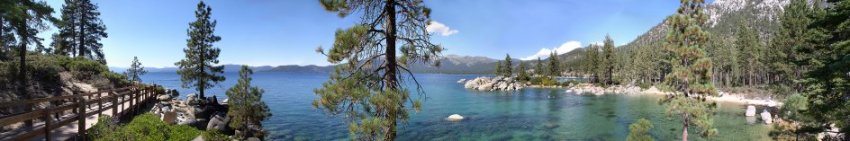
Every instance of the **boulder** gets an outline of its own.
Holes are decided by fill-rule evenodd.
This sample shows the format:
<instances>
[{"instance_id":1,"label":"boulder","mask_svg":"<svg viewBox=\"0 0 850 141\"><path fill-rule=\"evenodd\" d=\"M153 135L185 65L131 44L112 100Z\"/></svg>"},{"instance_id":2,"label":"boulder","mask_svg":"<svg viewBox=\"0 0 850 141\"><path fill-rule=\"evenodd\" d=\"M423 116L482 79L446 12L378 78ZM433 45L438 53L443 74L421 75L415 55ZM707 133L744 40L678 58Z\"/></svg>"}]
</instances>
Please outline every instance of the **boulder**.
<instances>
[{"instance_id":1,"label":"boulder","mask_svg":"<svg viewBox=\"0 0 850 141\"><path fill-rule=\"evenodd\" d=\"M771 124L772 122L772 116L766 109L759 115L761 115L761 119L767 124Z\"/></svg>"},{"instance_id":2,"label":"boulder","mask_svg":"<svg viewBox=\"0 0 850 141\"><path fill-rule=\"evenodd\" d=\"M161 118L162 121L168 124L172 124L176 123L177 117L177 113L173 111L165 111L167 112L163 112Z\"/></svg>"},{"instance_id":3,"label":"boulder","mask_svg":"<svg viewBox=\"0 0 850 141\"><path fill-rule=\"evenodd\" d=\"M183 113L179 113L176 121L178 125L190 125L196 122L196 121L193 115Z\"/></svg>"},{"instance_id":4,"label":"boulder","mask_svg":"<svg viewBox=\"0 0 850 141\"><path fill-rule=\"evenodd\" d=\"M749 105L748 107L747 105L747 109L745 115L745 116L750 117L755 116L756 112L756 110L755 106L751 105Z\"/></svg>"},{"instance_id":5,"label":"boulder","mask_svg":"<svg viewBox=\"0 0 850 141\"><path fill-rule=\"evenodd\" d=\"M162 94L162 95L157 96L157 100L162 101L166 101L171 99L171 95L166 94Z\"/></svg>"},{"instance_id":6,"label":"boulder","mask_svg":"<svg viewBox=\"0 0 850 141\"><path fill-rule=\"evenodd\" d=\"M460 115L456 114L451 114L453 115L448 116L446 119L450 121L460 121L464 119L464 117Z\"/></svg>"},{"instance_id":7,"label":"boulder","mask_svg":"<svg viewBox=\"0 0 850 141\"><path fill-rule=\"evenodd\" d=\"M227 125L227 121L225 121L225 118L218 114L211 116L206 128L207 131L224 131L224 130Z\"/></svg>"}]
</instances>

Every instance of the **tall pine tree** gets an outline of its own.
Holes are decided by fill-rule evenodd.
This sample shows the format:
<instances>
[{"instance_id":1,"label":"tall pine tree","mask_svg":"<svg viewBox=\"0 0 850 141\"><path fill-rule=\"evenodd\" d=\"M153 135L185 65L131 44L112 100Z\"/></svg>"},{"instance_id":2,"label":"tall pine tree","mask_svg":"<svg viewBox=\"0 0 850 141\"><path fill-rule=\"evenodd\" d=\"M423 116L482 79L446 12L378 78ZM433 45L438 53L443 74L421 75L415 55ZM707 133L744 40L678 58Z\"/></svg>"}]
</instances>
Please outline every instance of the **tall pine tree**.
<instances>
[{"instance_id":1,"label":"tall pine tree","mask_svg":"<svg viewBox=\"0 0 850 141\"><path fill-rule=\"evenodd\" d=\"M512 70L513 68L512 62L509 54L506 54L505 61L505 62L502 69L503 69L501 76L502 75L508 77L512 76L513 74Z\"/></svg>"},{"instance_id":2,"label":"tall pine tree","mask_svg":"<svg viewBox=\"0 0 850 141\"><path fill-rule=\"evenodd\" d=\"M4 28L11 30L17 38L14 42L18 43L18 60L19 62L17 79L18 85L18 93L22 100L33 99L27 90L29 86L27 75L26 55L29 53L28 47L33 44L39 44L41 39L36 35L42 30L46 29L47 22L56 20L50 15L53 13L53 9L43 1L37 2L30 0L8 0L4 1L0 1L0 17L2 17L1 23L9 24ZM26 111L32 111L32 105L28 104L22 107ZM25 122L27 126L32 126L32 121L29 120ZM6 42L4 45L8 45Z\"/></svg>"},{"instance_id":3,"label":"tall pine tree","mask_svg":"<svg viewBox=\"0 0 850 141\"><path fill-rule=\"evenodd\" d=\"M74 55L78 57L83 57L98 61L104 64L106 63L102 49L103 45L99 42L103 38L107 38L108 34L105 32L106 28L99 16L98 6L94 4L89 0L65 0L65 4L63 6L61 11L62 15L61 22L56 26L59 27L59 32L57 36L60 40L54 40L54 44L60 48L55 48L59 54L65 54Z\"/></svg>"},{"instance_id":4,"label":"tall pine tree","mask_svg":"<svg viewBox=\"0 0 850 141\"><path fill-rule=\"evenodd\" d=\"M613 84L613 76L615 64L614 45L614 41L609 37L611 36L607 35L606 36L603 43L603 58L601 64L605 67L603 68L602 69L602 73L604 78L603 80L605 85L609 85Z\"/></svg>"},{"instance_id":5,"label":"tall pine tree","mask_svg":"<svg viewBox=\"0 0 850 141\"><path fill-rule=\"evenodd\" d=\"M812 14L812 23L808 27L807 35L811 46L802 46L795 48L796 52L802 54L809 54L805 56L799 56L801 61L795 62L800 66L808 66L812 69L805 72L803 79L799 81L806 87L803 91L803 95L808 98L808 110L804 111L805 114L810 116L815 120L806 122L804 126L813 129L813 132L820 132L829 129L834 125L840 132L844 134L844 139L836 139L839 140L846 140L850 139L850 118L850 84L850 34L850 30L847 26L850 20L850 1L829 1L830 6L825 9L815 8Z\"/></svg>"},{"instance_id":6,"label":"tall pine tree","mask_svg":"<svg viewBox=\"0 0 850 141\"><path fill-rule=\"evenodd\" d=\"M794 80L800 79L808 66L801 66L795 65L795 62L804 61L802 59L806 54L799 54L796 50L805 46L812 46L805 40L809 37L806 36L807 26L811 23L811 19L808 16L811 10L807 0L791 0L789 4L785 7L783 12L779 17L780 23L780 27L777 32L775 32L771 40L772 49L769 49L769 64L773 81L777 81L776 85L785 86L793 86L794 90L798 91L802 90L802 85L796 84L795 85Z\"/></svg>"},{"instance_id":7,"label":"tall pine tree","mask_svg":"<svg viewBox=\"0 0 850 141\"><path fill-rule=\"evenodd\" d=\"M528 69L526 63L522 62L518 62L520 63L516 70L517 75L516 78L517 80L522 81L528 81L530 80L530 76L528 75L527 70Z\"/></svg>"},{"instance_id":8,"label":"tall pine tree","mask_svg":"<svg viewBox=\"0 0 850 141\"><path fill-rule=\"evenodd\" d=\"M397 124L408 119L408 106L412 106L417 112L420 108L422 96L411 99L409 90L402 85L402 81L412 80L414 84L419 84L408 68L407 64L418 63L431 63L436 66L440 64L438 59L444 49L440 46L431 43L426 27L431 22L430 17L431 10L425 6L421 0L395 0L373 1L347 0L319 0L325 10L338 13L341 18L357 11L362 22L347 29L337 31L335 41L332 48L326 53L320 48L316 50L326 55L329 62L335 64L339 64L329 80L320 88L313 90L320 97L313 102L314 107L321 108L333 114L345 114L352 119L350 123L349 129L355 139L366 140L394 140L397 132ZM420 95L424 95L424 91L417 85L416 92ZM349 105L358 105L356 109Z\"/></svg>"},{"instance_id":9,"label":"tall pine tree","mask_svg":"<svg viewBox=\"0 0 850 141\"><path fill-rule=\"evenodd\" d=\"M549 70L547 71L549 76L556 76L554 77L560 76L560 75L562 71L561 64L559 60L557 51L553 51L550 55L548 59L548 63L547 65Z\"/></svg>"},{"instance_id":10,"label":"tall pine tree","mask_svg":"<svg viewBox=\"0 0 850 141\"><path fill-rule=\"evenodd\" d=\"M666 114L672 117L681 117L683 129L682 134L683 141L688 139L688 130L692 124L696 126L701 136L708 137L717 134L717 130L712 126L713 122L712 117L716 109L716 104L711 101L706 100L706 96L712 96L717 94L711 79L712 62L706 55L705 49L707 45L709 34L702 30L708 18L703 12L706 5L703 0L682 0L676 14L668 17L666 23L669 27L665 46L670 52L670 61L672 70L666 77L665 84L674 89L675 93L667 96L662 102L667 106Z\"/></svg>"},{"instance_id":11,"label":"tall pine tree","mask_svg":"<svg viewBox=\"0 0 850 141\"><path fill-rule=\"evenodd\" d=\"M536 63L534 67L534 71L535 75L546 75L545 73L545 69L543 65L543 63L540 57L538 57L536 61Z\"/></svg>"},{"instance_id":12,"label":"tall pine tree","mask_svg":"<svg viewBox=\"0 0 850 141\"><path fill-rule=\"evenodd\" d=\"M211 9L202 1L198 3L195 15L197 19L193 22L189 23L189 28L186 32L190 39L187 39L187 46L184 50L185 58L175 64L178 68L178 72L181 76L182 86L185 88L195 87L198 92L200 97L205 97L205 90L226 79L220 74L223 73L223 66L217 66L220 49L213 46L213 43L220 41L221 37L214 35L215 28L217 21L211 19Z\"/></svg>"}]
</instances>

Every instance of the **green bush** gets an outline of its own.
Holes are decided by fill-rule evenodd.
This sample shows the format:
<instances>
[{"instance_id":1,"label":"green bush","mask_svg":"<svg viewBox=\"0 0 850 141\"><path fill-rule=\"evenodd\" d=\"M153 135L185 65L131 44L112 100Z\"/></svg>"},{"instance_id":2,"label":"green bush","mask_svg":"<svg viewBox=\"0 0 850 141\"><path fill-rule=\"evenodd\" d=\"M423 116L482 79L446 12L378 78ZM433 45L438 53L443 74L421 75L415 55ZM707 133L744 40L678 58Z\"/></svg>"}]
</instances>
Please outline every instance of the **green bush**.
<instances>
[{"instance_id":1,"label":"green bush","mask_svg":"<svg viewBox=\"0 0 850 141\"><path fill-rule=\"evenodd\" d=\"M206 132L203 132L201 136L207 141L227 141L231 138L229 136L217 131L210 131Z\"/></svg>"},{"instance_id":2,"label":"green bush","mask_svg":"<svg viewBox=\"0 0 850 141\"><path fill-rule=\"evenodd\" d=\"M126 75L121 74L109 71L101 73L101 77L102 76L110 81L114 86L119 88L121 87L130 86L131 84L131 82L127 79Z\"/></svg>"},{"instance_id":3,"label":"green bush","mask_svg":"<svg viewBox=\"0 0 850 141\"><path fill-rule=\"evenodd\" d=\"M109 71L107 66L99 63L99 62L92 60L81 58L75 58L68 60L67 64L65 64L65 68L69 71L70 71L79 79L87 80L92 78L93 76L98 75L104 72L108 72Z\"/></svg>"},{"instance_id":4,"label":"green bush","mask_svg":"<svg viewBox=\"0 0 850 141\"><path fill-rule=\"evenodd\" d=\"M123 140L140 140L173 141L185 141L194 139L203 132L191 126L183 125L170 125L163 122L155 115L150 113L146 113L137 116L128 124L121 126L116 126L106 118L101 118L97 124L93 128L89 129L92 134L89 135L91 139L98 140L112 141Z\"/></svg>"}]
</instances>

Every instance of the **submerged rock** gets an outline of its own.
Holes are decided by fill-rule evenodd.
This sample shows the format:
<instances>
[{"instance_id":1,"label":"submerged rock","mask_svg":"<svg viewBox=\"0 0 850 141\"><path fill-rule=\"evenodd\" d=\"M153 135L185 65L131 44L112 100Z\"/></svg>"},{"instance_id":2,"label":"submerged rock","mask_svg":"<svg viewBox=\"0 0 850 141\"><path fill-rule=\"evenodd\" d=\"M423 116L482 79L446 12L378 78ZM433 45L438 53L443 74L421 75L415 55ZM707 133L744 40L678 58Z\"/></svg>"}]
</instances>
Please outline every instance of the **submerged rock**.
<instances>
[{"instance_id":1,"label":"submerged rock","mask_svg":"<svg viewBox=\"0 0 850 141\"><path fill-rule=\"evenodd\" d=\"M755 116L756 112L756 110L755 106L751 105L749 105L748 107L747 105L747 109L745 115L745 116L750 117Z\"/></svg>"},{"instance_id":2,"label":"submerged rock","mask_svg":"<svg viewBox=\"0 0 850 141\"><path fill-rule=\"evenodd\" d=\"M464 83L468 80L464 79L461 79L456 82L458 83Z\"/></svg>"},{"instance_id":3,"label":"submerged rock","mask_svg":"<svg viewBox=\"0 0 850 141\"><path fill-rule=\"evenodd\" d=\"M453 115L448 116L446 119L450 121L459 121L464 119L464 117L460 115L456 114L451 114Z\"/></svg>"}]
</instances>

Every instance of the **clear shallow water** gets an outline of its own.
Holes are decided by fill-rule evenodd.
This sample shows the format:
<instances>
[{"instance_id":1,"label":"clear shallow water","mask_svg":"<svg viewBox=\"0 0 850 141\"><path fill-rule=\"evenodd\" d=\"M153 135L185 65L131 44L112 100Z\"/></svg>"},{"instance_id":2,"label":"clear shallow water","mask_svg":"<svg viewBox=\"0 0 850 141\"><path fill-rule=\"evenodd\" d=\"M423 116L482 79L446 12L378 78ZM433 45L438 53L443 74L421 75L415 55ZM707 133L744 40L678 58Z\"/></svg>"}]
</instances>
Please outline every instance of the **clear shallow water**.
<instances>
[{"instance_id":1,"label":"clear shallow water","mask_svg":"<svg viewBox=\"0 0 850 141\"><path fill-rule=\"evenodd\" d=\"M626 96L618 95L596 96L580 96L557 89L529 88L514 92L482 92L467 90L460 84L455 82L460 79L472 79L475 75L417 74L417 78L425 89L428 98L424 101L422 112L414 113L406 124L400 124L398 139L403 140L624 140L629 132L628 125L640 118L650 119L655 127L651 131L651 135L658 140L677 140L681 133L681 125L679 119L668 120L664 113L664 107L657 104L658 96ZM344 117L330 115L320 110L312 108L310 104L316 97L311 91L328 79L327 74L294 74L275 72L256 72L254 76L253 84L266 90L263 99L269 106L273 114L271 118L263 123L272 140L346 140L349 134ZM712 140L769 140L768 134L769 126L761 124L747 125L744 115L744 106L730 103L720 103L719 113L715 117L715 126L721 133ZM142 77L146 83L155 83L180 90L182 96L193 91L181 87L177 73L150 73ZM216 87L208 91L208 95L215 95L221 99L225 98L224 91L235 84L237 73L226 73L227 80ZM452 122L444 120L450 114L459 114L465 117L464 121ZM695 134L690 134L691 140L703 140Z\"/></svg>"}]
</instances>

